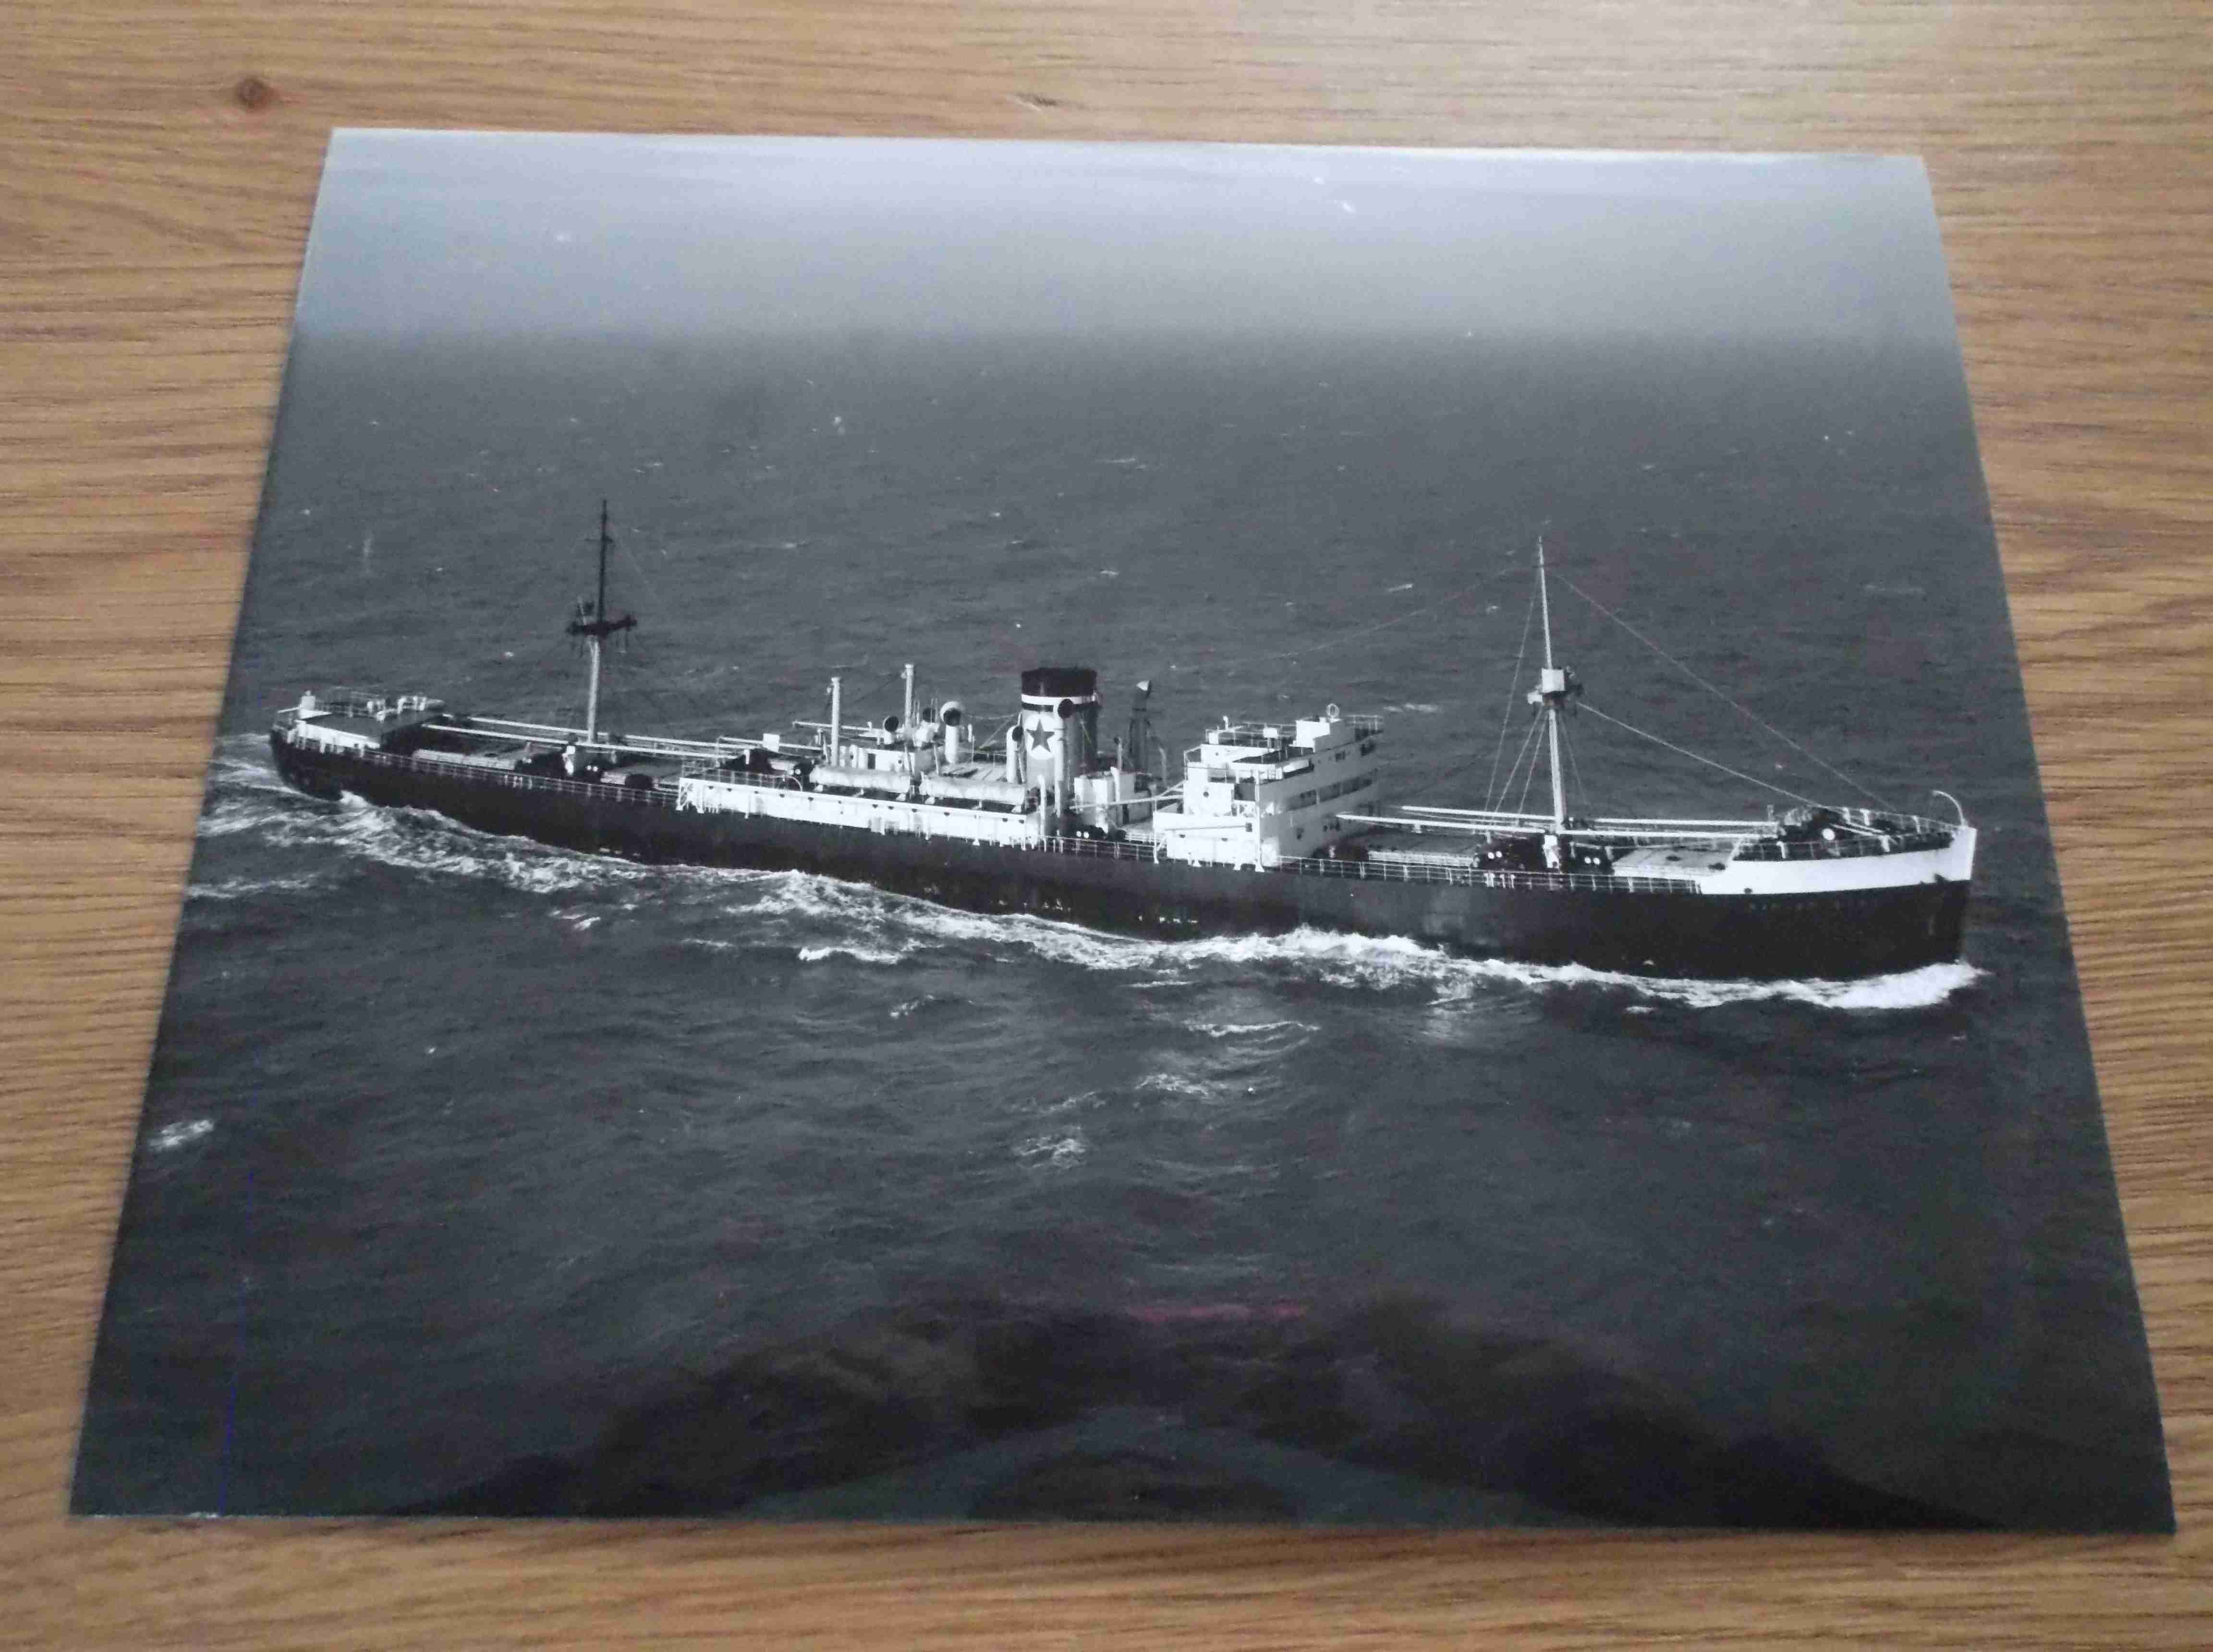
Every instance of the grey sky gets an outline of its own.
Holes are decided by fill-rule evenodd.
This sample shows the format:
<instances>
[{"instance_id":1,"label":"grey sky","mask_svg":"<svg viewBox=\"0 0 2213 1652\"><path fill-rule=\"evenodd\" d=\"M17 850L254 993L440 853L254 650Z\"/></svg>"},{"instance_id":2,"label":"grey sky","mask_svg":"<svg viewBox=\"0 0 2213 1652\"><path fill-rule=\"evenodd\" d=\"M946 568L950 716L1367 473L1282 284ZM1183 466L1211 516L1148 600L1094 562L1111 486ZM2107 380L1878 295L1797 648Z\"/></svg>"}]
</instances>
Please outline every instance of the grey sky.
<instances>
[{"instance_id":1,"label":"grey sky","mask_svg":"<svg viewBox=\"0 0 2213 1652\"><path fill-rule=\"evenodd\" d=\"M1311 148L709 138L344 131L333 135L297 312L303 334L730 335L878 330L893 334L1399 332L1451 335L1883 338L1948 343L1953 321L1926 182L1917 161L1876 157L1627 155Z\"/></svg>"}]
</instances>

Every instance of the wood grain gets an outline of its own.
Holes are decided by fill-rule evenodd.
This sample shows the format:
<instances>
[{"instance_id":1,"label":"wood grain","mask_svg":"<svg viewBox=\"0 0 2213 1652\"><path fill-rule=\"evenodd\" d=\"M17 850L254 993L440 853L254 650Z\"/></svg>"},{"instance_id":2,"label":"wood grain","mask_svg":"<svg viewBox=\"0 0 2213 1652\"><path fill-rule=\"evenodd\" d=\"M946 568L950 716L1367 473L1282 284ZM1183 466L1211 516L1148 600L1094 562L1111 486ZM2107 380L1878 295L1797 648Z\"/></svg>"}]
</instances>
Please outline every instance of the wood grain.
<instances>
[{"instance_id":1,"label":"wood grain","mask_svg":"<svg viewBox=\"0 0 2213 1652\"><path fill-rule=\"evenodd\" d=\"M0 1353L0 1638L42 1644L581 1645L642 1637L913 1647L966 1643L1302 1646L1477 1636L1542 1646L1844 1639L1891 1645L2203 1645L2213 1612L2213 1042L2206 1032L2213 859L2203 852L2213 724L2213 460L2205 440L2213 252L2213 27L2191 4L1571 4L1521 11L1427 0L708 4L565 0L237 5L12 3L2 52L0 580L0 1253L8 1336ZM77 1409L166 968L325 135L342 125L1915 152L1931 167L2117 1160L2166 1410L2183 1532L2173 1540L1261 1534L1232 1533L71 1522L64 1513Z\"/></svg>"}]
</instances>

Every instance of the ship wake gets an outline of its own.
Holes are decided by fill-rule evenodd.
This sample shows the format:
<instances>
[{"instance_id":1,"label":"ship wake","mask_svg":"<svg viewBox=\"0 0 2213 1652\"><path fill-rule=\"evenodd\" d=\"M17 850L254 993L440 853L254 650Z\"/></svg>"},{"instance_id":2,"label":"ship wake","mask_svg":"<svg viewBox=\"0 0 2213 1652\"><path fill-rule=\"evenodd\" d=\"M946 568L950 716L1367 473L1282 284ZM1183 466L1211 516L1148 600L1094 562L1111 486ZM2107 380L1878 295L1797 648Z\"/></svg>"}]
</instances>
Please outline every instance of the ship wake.
<instances>
[{"instance_id":1,"label":"ship wake","mask_svg":"<svg viewBox=\"0 0 2213 1652\"><path fill-rule=\"evenodd\" d=\"M1964 962L1933 965L1891 975L1850 980L1713 980L1649 977L1587 968L1459 957L1407 938L1357 936L1302 928L1287 933L1161 940L1120 936L1028 914L979 915L829 878L776 873L724 909L730 917L753 922L777 917L867 939L810 941L801 951L802 960L841 955L889 964L932 952L968 952L993 957L1016 952L1069 966L1127 978L1139 990L1218 984L1226 977L1279 975L1361 991L1427 991L1444 1003L1494 997L1498 991L1601 993L1701 1010L1771 1001L1850 1012L1915 1010L1934 1007L1972 985L1984 972Z\"/></svg>"}]
</instances>

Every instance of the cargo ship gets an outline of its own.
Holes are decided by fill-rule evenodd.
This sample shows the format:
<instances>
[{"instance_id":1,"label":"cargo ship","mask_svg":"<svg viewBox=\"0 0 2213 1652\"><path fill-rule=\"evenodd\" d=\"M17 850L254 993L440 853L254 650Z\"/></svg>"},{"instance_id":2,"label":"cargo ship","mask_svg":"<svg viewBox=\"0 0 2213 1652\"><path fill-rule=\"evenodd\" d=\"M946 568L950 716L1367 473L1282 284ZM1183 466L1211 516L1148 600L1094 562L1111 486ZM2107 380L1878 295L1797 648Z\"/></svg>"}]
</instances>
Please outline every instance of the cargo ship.
<instances>
[{"instance_id":1,"label":"cargo ship","mask_svg":"<svg viewBox=\"0 0 2213 1652\"><path fill-rule=\"evenodd\" d=\"M568 628L590 656L583 727L540 724L464 711L423 693L311 689L276 716L270 738L277 770L305 793L436 812L470 828L642 862L809 872L984 913L1031 913L1115 930L1174 937L1314 930L1407 938L1459 954L1673 978L1840 979L1904 971L1960 957L1977 839L1960 807L1949 822L1888 809L1804 802L1759 820L1594 818L1570 813L1562 759L1564 721L1577 713L1583 684L1555 660L1543 546L1534 570L1544 637L1520 753L1506 775L1523 788L1514 808L1503 807L1510 783L1480 807L1391 806L1386 794L1381 719L1325 704L1312 716L1260 722L1225 717L1171 763L1152 736L1149 684L1138 683L1125 729L1109 743L1101 735L1098 674L1088 666L1040 665L1020 674L1018 703L1002 716L976 718L959 700L918 701L913 666L905 668L901 709L869 722L848 719L840 677L828 680L828 716L754 737L699 740L606 731L600 713L603 649L637 621L607 605L609 528L602 507L597 600L581 600ZM1550 810L1525 808L1539 767L1549 777Z\"/></svg>"}]
</instances>

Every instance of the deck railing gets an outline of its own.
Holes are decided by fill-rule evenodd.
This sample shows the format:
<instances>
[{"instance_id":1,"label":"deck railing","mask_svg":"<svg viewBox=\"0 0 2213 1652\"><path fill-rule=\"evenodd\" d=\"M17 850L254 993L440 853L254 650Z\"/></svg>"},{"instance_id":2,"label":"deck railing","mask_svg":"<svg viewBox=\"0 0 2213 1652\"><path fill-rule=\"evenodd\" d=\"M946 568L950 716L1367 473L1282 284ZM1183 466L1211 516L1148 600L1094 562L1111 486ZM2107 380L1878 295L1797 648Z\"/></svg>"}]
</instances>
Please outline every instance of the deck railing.
<instances>
[{"instance_id":1,"label":"deck railing","mask_svg":"<svg viewBox=\"0 0 2213 1652\"><path fill-rule=\"evenodd\" d=\"M1690 881L1576 872L1538 872L1488 869L1445 858L1378 857L1362 858L1289 857L1272 863L1168 861L1155 844L1081 837L1047 836L1039 846L1049 851L1097 858L1173 864L1212 865L1232 870L1390 882L1416 882L1471 887L1629 892L1697 894L1699 887Z\"/></svg>"},{"instance_id":2,"label":"deck railing","mask_svg":"<svg viewBox=\"0 0 2213 1652\"><path fill-rule=\"evenodd\" d=\"M399 753L369 749L316 739L312 726L292 726L286 733L292 743L357 763L404 771L434 773L514 789L620 801L646 807L674 808L677 796L674 783L657 781L651 786L632 786L620 779L592 781L495 768L442 758L437 753Z\"/></svg>"},{"instance_id":3,"label":"deck railing","mask_svg":"<svg viewBox=\"0 0 2213 1652\"><path fill-rule=\"evenodd\" d=\"M1831 841L1804 841L1756 840L1739 845L1734 859L1749 862L1808 861L1850 858L1948 848L1954 834L1947 829L1938 828L1901 834L1844 838Z\"/></svg>"},{"instance_id":4,"label":"deck railing","mask_svg":"<svg viewBox=\"0 0 2213 1652\"><path fill-rule=\"evenodd\" d=\"M1698 884L1686 881L1581 872L1521 871L1483 869L1471 864L1452 865L1435 862L1374 858L1356 860L1303 857L1282 862L1273 869L1304 875L1443 884L1459 887L1509 889L1631 892L1694 895L1701 893Z\"/></svg>"}]
</instances>

